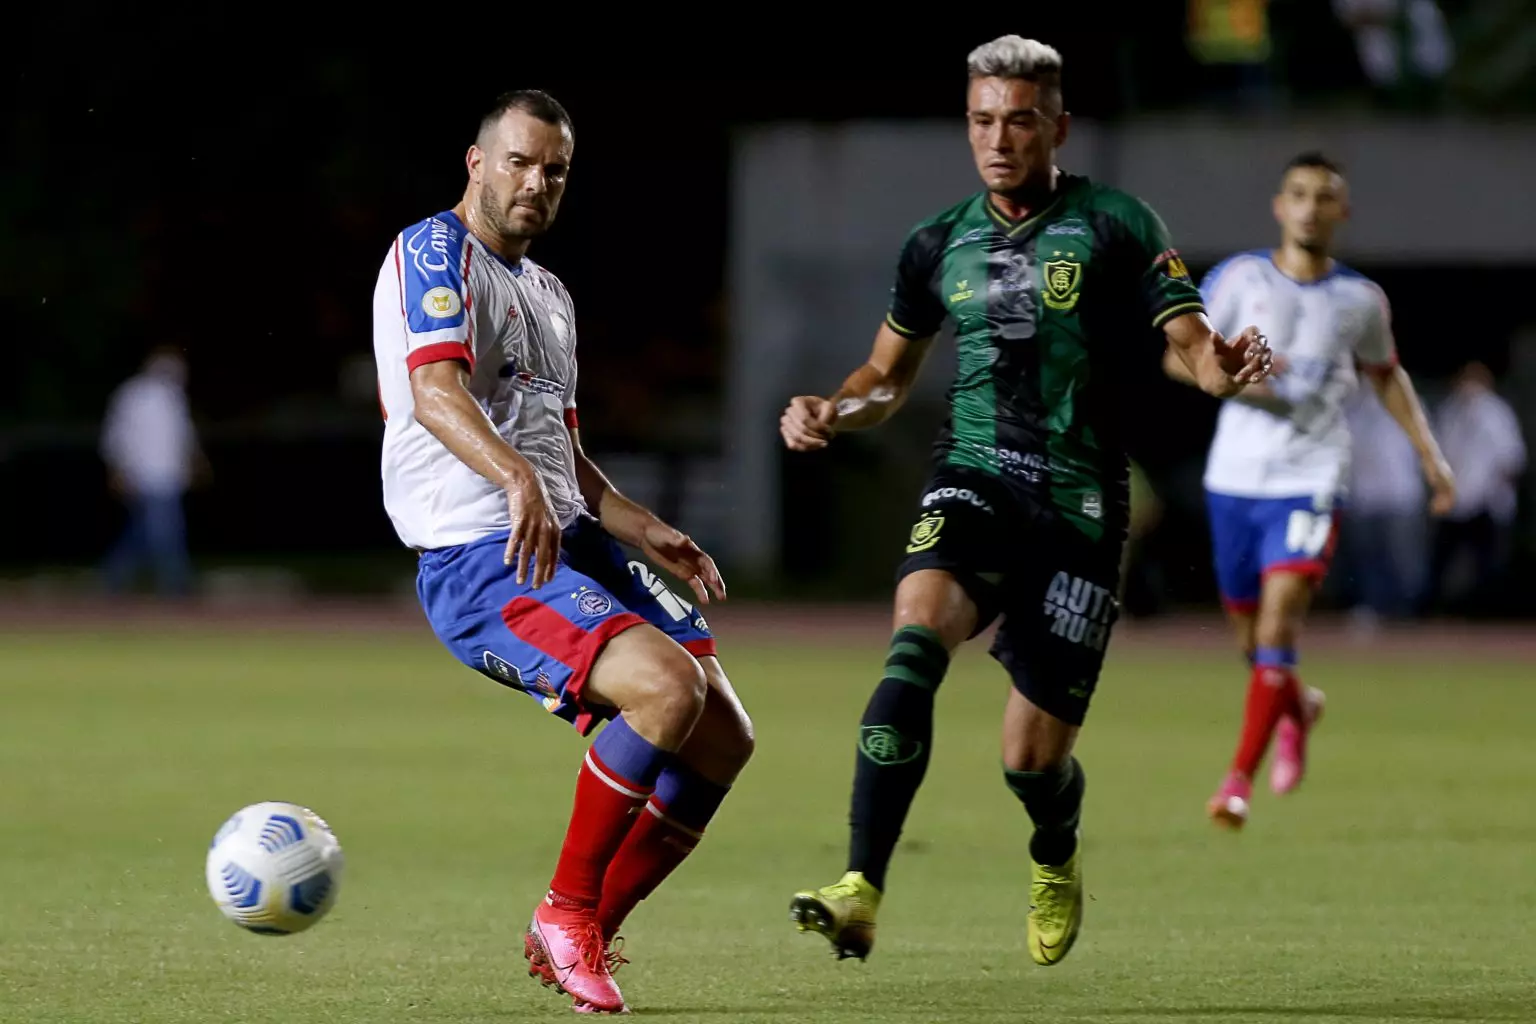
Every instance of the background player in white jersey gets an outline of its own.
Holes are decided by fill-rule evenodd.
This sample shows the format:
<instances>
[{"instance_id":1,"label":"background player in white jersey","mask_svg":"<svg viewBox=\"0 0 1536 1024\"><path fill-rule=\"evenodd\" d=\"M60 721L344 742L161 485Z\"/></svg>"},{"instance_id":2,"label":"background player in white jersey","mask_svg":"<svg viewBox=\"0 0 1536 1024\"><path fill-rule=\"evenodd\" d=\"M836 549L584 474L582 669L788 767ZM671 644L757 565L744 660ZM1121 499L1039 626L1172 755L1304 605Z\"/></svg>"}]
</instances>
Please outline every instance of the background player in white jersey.
<instances>
[{"instance_id":1,"label":"background player in white jersey","mask_svg":"<svg viewBox=\"0 0 1536 1024\"><path fill-rule=\"evenodd\" d=\"M1272 205L1281 232L1280 247L1236 254L1213 267L1201 285L1212 327L1224 333L1250 321L1264 323L1276 357L1271 382L1250 388L1224 403L1204 473L1217 577L1225 607L1252 668L1241 735L1229 773L1207 805L1208 814L1223 827L1240 828L1247 820L1253 777L1274 734L1277 744L1269 781L1276 794L1294 790L1304 774L1307 735L1322 713L1323 693L1298 682L1296 647L1302 621L1332 556L1351 454L1343 401L1358 386L1357 367L1368 375L1382 404L1415 445L1431 492L1431 511L1442 515L1455 501L1452 475L1431 433L1409 377L1398 364L1386 296L1378 285L1330 257L1334 231L1348 217L1347 185L1337 165L1318 152L1300 154L1287 165ZM1169 354L1163 363L1171 376L1189 382L1183 361Z\"/></svg>"},{"instance_id":2,"label":"background player in white jersey","mask_svg":"<svg viewBox=\"0 0 1536 1024\"><path fill-rule=\"evenodd\" d=\"M687 537L617 492L581 448L577 421L574 313L570 297L555 276L525 256L530 242L552 225L566 185L575 140L567 111L544 92L518 91L499 98L467 153L468 184L461 203L401 232L381 268L374 296L374 343L385 423L382 463L384 502L402 542L419 552L418 594L437 637L467 666L529 695L585 735L607 718L580 767L570 823L553 879L528 928L524 946L531 974L571 995L580 1011L618 1012L627 1009L611 972L623 960L609 949L623 920L691 851L752 751L752 727L718 660L709 627L691 605L667 593L641 561L628 561L615 539L640 549L651 561L689 583L701 604L726 593L713 561Z\"/></svg>"}]
</instances>

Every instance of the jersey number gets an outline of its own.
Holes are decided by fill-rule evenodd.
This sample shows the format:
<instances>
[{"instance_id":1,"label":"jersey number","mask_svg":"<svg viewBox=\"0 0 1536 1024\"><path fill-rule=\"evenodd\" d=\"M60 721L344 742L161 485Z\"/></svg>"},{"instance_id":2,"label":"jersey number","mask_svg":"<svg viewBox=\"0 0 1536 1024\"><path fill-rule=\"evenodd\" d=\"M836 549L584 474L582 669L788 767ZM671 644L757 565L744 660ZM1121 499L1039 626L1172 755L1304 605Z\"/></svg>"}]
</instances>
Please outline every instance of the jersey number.
<instances>
[{"instance_id":1,"label":"jersey number","mask_svg":"<svg viewBox=\"0 0 1536 1024\"><path fill-rule=\"evenodd\" d=\"M1332 514L1318 514L1297 508L1291 512L1287 523L1286 544L1288 551L1301 553L1314 558L1320 554L1327 543L1333 526Z\"/></svg>"},{"instance_id":2,"label":"jersey number","mask_svg":"<svg viewBox=\"0 0 1536 1024\"><path fill-rule=\"evenodd\" d=\"M676 621L681 621L693 613L693 606L675 595L667 587L645 564L637 560L630 560L629 569L638 576L641 584Z\"/></svg>"}]
</instances>

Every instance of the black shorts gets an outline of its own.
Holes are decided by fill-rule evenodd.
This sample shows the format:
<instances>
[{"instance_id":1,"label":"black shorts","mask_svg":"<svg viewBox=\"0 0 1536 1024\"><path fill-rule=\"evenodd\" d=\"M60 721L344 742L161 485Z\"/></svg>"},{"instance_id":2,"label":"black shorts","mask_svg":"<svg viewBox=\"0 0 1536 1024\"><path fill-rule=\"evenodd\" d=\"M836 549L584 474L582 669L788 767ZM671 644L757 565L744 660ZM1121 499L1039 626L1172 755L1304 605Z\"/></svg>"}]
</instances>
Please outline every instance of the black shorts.
<instances>
[{"instance_id":1,"label":"black shorts","mask_svg":"<svg viewBox=\"0 0 1536 1024\"><path fill-rule=\"evenodd\" d=\"M1014 494L996 478L974 471L944 467L934 475L924 490L896 580L923 569L945 570L957 578L980 612L973 638L1002 616L990 653L1009 673L1015 687L1034 704L1070 724L1081 726L1098 681L1112 629L1119 615L1120 568L1126 532L1111 525L1099 541Z\"/></svg>"}]
</instances>

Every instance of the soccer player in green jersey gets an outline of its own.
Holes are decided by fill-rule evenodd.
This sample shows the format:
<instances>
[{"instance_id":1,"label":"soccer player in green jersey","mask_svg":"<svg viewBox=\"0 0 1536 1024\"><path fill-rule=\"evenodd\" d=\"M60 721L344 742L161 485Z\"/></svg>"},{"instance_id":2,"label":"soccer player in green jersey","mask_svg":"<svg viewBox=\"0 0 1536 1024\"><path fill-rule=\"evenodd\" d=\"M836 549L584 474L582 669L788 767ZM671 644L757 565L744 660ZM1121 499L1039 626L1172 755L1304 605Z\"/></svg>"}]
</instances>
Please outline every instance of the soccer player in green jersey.
<instances>
[{"instance_id":1,"label":"soccer player in green jersey","mask_svg":"<svg viewBox=\"0 0 1536 1024\"><path fill-rule=\"evenodd\" d=\"M929 762L935 694L955 649L1001 617L991 652L1013 680L1002 723L1002 775L1033 821L1027 944L1036 963L1051 966L1066 957L1080 929L1083 895L1079 824L1085 775L1073 753L1118 612L1120 561L1128 523L1128 472L1121 398L1134 381L1126 356L1145 345L1152 374L1166 340L1204 391L1223 398L1265 378L1271 365L1268 344L1255 326L1230 341L1212 329L1197 290L1157 215L1139 199L1055 166L1070 123L1062 101L1059 53L1041 43L1010 35L977 47L968 57L967 113L970 145L985 189L914 227L901 251L889 310L867 361L830 397L796 396L781 417L781 434L791 451L818 451L839 432L875 427L900 408L944 319L953 320L959 367L949 390L950 416L934 447L932 475L918 503L895 594L894 631L881 679L862 717L857 743L848 867L840 882L794 895L790 915L800 928L826 935L838 957L869 955L891 856Z\"/></svg>"}]
</instances>

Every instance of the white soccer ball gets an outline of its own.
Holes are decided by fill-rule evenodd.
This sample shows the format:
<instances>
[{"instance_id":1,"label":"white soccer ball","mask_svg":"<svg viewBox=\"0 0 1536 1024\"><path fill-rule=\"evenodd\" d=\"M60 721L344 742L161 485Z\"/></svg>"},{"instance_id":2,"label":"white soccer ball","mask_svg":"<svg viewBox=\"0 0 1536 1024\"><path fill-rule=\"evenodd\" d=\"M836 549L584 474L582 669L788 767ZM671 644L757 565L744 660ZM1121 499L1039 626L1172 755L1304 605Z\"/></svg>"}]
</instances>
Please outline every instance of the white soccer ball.
<instances>
[{"instance_id":1,"label":"white soccer ball","mask_svg":"<svg viewBox=\"0 0 1536 1024\"><path fill-rule=\"evenodd\" d=\"M271 801L253 804L236 812L216 832L205 860L208 891L223 914L237 925L257 934L284 935L302 932L320 921L335 904L344 863L341 847L326 822L308 808L292 803Z\"/></svg>"}]
</instances>

